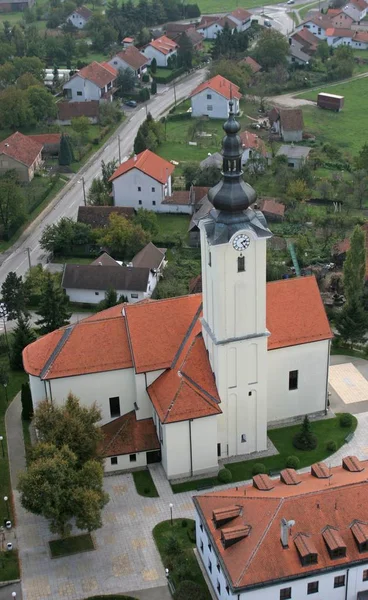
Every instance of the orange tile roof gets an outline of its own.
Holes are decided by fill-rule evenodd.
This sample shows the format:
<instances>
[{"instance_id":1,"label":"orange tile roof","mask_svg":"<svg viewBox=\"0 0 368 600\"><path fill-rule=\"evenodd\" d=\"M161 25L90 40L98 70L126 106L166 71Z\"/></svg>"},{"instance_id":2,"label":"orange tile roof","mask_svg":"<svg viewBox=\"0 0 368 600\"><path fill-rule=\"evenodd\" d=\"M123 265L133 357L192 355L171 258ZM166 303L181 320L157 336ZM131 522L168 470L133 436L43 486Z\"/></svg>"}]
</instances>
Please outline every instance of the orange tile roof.
<instances>
[{"instance_id":1,"label":"orange tile roof","mask_svg":"<svg viewBox=\"0 0 368 600\"><path fill-rule=\"evenodd\" d=\"M114 77L117 76L117 70L111 65L107 62L106 61L101 63L100 63L103 67L109 71Z\"/></svg>"},{"instance_id":2,"label":"orange tile roof","mask_svg":"<svg viewBox=\"0 0 368 600\"><path fill-rule=\"evenodd\" d=\"M41 152L44 144L32 139L30 136L26 136L17 131L13 134L1 142L0 143L0 155L4 154L9 157L12 158L28 167L32 166L35 161Z\"/></svg>"},{"instance_id":3,"label":"orange tile roof","mask_svg":"<svg viewBox=\"0 0 368 600\"><path fill-rule=\"evenodd\" d=\"M163 54L166 55L178 48L178 44L166 36L161 36L161 37L157 39L152 41L148 44Z\"/></svg>"},{"instance_id":4,"label":"orange tile roof","mask_svg":"<svg viewBox=\"0 0 368 600\"><path fill-rule=\"evenodd\" d=\"M272 214L278 216L283 217L285 212L285 205L272 198L261 198L259 204L261 211L267 214Z\"/></svg>"},{"instance_id":5,"label":"orange tile roof","mask_svg":"<svg viewBox=\"0 0 368 600\"><path fill-rule=\"evenodd\" d=\"M118 177L135 168L163 184L165 184L175 168L172 164L151 151L147 149L141 153L122 163L116 170L111 177L109 181L112 181Z\"/></svg>"},{"instance_id":6,"label":"orange tile roof","mask_svg":"<svg viewBox=\"0 0 368 600\"><path fill-rule=\"evenodd\" d=\"M134 46L130 46L119 52L116 55L128 64L135 70L139 69L145 65L149 64L149 59L143 54Z\"/></svg>"},{"instance_id":7,"label":"orange tile roof","mask_svg":"<svg viewBox=\"0 0 368 600\"><path fill-rule=\"evenodd\" d=\"M333 336L324 308L315 277L313 276L271 282L267 283L267 313L266 318L267 328L272 333L268 339L268 350L322 340L331 339Z\"/></svg>"},{"instance_id":8,"label":"orange tile roof","mask_svg":"<svg viewBox=\"0 0 368 600\"><path fill-rule=\"evenodd\" d=\"M347 37L352 38L355 34L356 33L348 29L340 28L327 28L325 32L326 36L329 37L337 36L338 37Z\"/></svg>"},{"instance_id":9,"label":"orange tile roof","mask_svg":"<svg viewBox=\"0 0 368 600\"><path fill-rule=\"evenodd\" d=\"M101 427L104 437L102 447L102 452L104 456L116 456L160 449L160 445L152 418L137 420L135 410L128 413L108 423Z\"/></svg>"},{"instance_id":10,"label":"orange tile roof","mask_svg":"<svg viewBox=\"0 0 368 600\"><path fill-rule=\"evenodd\" d=\"M259 154L266 155L266 148L264 142L255 134L246 130L242 132L241 131L240 136L241 141L243 149L249 149L247 148L258 150Z\"/></svg>"},{"instance_id":11,"label":"orange tile roof","mask_svg":"<svg viewBox=\"0 0 368 600\"><path fill-rule=\"evenodd\" d=\"M231 12L229 16L232 16L243 22L249 20L252 16L252 14L248 11L242 8L237 8Z\"/></svg>"},{"instance_id":12,"label":"orange tile roof","mask_svg":"<svg viewBox=\"0 0 368 600\"><path fill-rule=\"evenodd\" d=\"M47 133L45 134L41 134L31 135L27 136L29 137L33 140L42 144L42 145L47 144L58 144L60 143L61 135L60 133Z\"/></svg>"},{"instance_id":13,"label":"orange tile roof","mask_svg":"<svg viewBox=\"0 0 368 600\"><path fill-rule=\"evenodd\" d=\"M329 481L315 478L309 473L300 474L301 482L299 486L290 486L274 479L274 489L263 492L249 485L218 491L195 497L194 501L212 544L215 555L222 565L236 591L253 587L290 581L314 573L317 577L319 572L329 568L345 568L350 564L366 562L366 556L359 552L352 527L358 521L366 524L368 515L367 501L368 483L365 472L351 473L340 466L332 468L332 476ZM226 548L221 539L221 530L217 529L212 517L214 509L232 507L235 503L242 508L242 513L231 522L231 527L251 526L249 535ZM337 545L346 545L346 556L331 559L323 534L329 526L328 533ZM295 521L290 534L290 539L296 542L283 549L280 539L280 522L283 518ZM318 554L318 563L303 566L297 544L301 536L308 547L301 552Z\"/></svg>"},{"instance_id":14,"label":"orange tile roof","mask_svg":"<svg viewBox=\"0 0 368 600\"><path fill-rule=\"evenodd\" d=\"M366 31L357 31L359 32L355 32L355 34L353 38L354 41L368 43L368 32Z\"/></svg>"},{"instance_id":15,"label":"orange tile roof","mask_svg":"<svg viewBox=\"0 0 368 600\"><path fill-rule=\"evenodd\" d=\"M95 61L93 62L79 70L72 78L79 76L92 82L96 85L101 88L105 86L109 83L113 81L117 75L115 68L113 74L111 69L106 67L106 66Z\"/></svg>"},{"instance_id":16,"label":"orange tile roof","mask_svg":"<svg viewBox=\"0 0 368 600\"><path fill-rule=\"evenodd\" d=\"M206 89L210 89L218 93L223 96L229 100L232 97L239 99L243 96L241 94L239 91L239 87L220 75L216 75L216 76L207 81L203 82L198 86L194 90L190 95L191 98Z\"/></svg>"},{"instance_id":17,"label":"orange tile roof","mask_svg":"<svg viewBox=\"0 0 368 600\"><path fill-rule=\"evenodd\" d=\"M241 62L243 62L249 66L251 70L254 74L258 72L262 69L261 65L251 57L249 56L248 56Z\"/></svg>"}]
</instances>

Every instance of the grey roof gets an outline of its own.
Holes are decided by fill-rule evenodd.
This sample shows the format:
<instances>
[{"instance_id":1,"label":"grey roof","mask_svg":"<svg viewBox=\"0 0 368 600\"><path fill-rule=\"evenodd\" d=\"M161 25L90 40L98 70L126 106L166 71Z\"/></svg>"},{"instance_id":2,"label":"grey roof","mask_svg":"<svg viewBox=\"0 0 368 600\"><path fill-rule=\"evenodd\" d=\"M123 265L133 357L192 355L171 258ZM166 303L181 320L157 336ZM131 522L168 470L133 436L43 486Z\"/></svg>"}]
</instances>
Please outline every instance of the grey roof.
<instances>
[{"instance_id":1,"label":"grey roof","mask_svg":"<svg viewBox=\"0 0 368 600\"><path fill-rule=\"evenodd\" d=\"M85 265L67 264L64 271L62 283L62 287L66 289L82 289L105 290L112 289L122 291L137 291L146 292L148 283L149 273L149 268L139 268L119 266Z\"/></svg>"},{"instance_id":2,"label":"grey roof","mask_svg":"<svg viewBox=\"0 0 368 600\"><path fill-rule=\"evenodd\" d=\"M165 249L158 248L150 241L140 252L138 252L132 260L133 267L147 268L151 270L157 270L165 256Z\"/></svg>"},{"instance_id":3,"label":"grey roof","mask_svg":"<svg viewBox=\"0 0 368 600\"><path fill-rule=\"evenodd\" d=\"M290 45L290 55L301 61L305 63L308 63L311 59L309 55L305 52L303 50L303 45L296 40L293 40L291 44Z\"/></svg>"},{"instance_id":4,"label":"grey roof","mask_svg":"<svg viewBox=\"0 0 368 600\"><path fill-rule=\"evenodd\" d=\"M300 159L303 158L307 158L309 154L312 149L311 147L302 146L286 145L282 145L278 151L276 156L284 155L290 158Z\"/></svg>"},{"instance_id":5,"label":"grey roof","mask_svg":"<svg viewBox=\"0 0 368 600\"><path fill-rule=\"evenodd\" d=\"M106 266L120 266L110 255L105 252L90 264L93 264L91 265Z\"/></svg>"},{"instance_id":6,"label":"grey roof","mask_svg":"<svg viewBox=\"0 0 368 600\"><path fill-rule=\"evenodd\" d=\"M207 217L210 212L213 208L212 204L206 195L202 200L199 208L192 216L188 229L188 231L192 231L198 229L199 221L203 218Z\"/></svg>"},{"instance_id":7,"label":"grey roof","mask_svg":"<svg viewBox=\"0 0 368 600\"><path fill-rule=\"evenodd\" d=\"M212 154L202 161L201 160L200 165L201 169L202 169L214 166L220 169L221 168L223 163L223 159L222 155L218 152Z\"/></svg>"}]
</instances>

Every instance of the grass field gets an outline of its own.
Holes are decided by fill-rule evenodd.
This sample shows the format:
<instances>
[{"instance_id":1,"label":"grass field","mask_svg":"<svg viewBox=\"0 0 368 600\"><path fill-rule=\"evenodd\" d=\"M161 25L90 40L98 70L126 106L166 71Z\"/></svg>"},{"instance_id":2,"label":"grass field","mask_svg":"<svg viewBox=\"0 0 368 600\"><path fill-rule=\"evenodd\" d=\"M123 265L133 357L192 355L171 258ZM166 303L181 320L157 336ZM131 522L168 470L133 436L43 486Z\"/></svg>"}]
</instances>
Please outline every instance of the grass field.
<instances>
[{"instance_id":1,"label":"grass field","mask_svg":"<svg viewBox=\"0 0 368 600\"><path fill-rule=\"evenodd\" d=\"M336 144L340 149L348 151L356 155L366 141L366 133L368 125L368 113L366 109L366 100L368 93L368 78L362 78L342 84L326 85L316 90L304 93L298 96L309 100L316 101L319 92L326 92L339 95L343 95L345 99L343 110L338 113L321 109L316 106L303 107L303 111L305 127L307 131L315 134L319 142L328 142Z\"/></svg>"},{"instance_id":2,"label":"grass field","mask_svg":"<svg viewBox=\"0 0 368 600\"><path fill-rule=\"evenodd\" d=\"M49 545L52 557L55 558L94 550L93 539L89 533L76 536L72 536L64 539L53 540L49 542Z\"/></svg>"},{"instance_id":3,"label":"grass field","mask_svg":"<svg viewBox=\"0 0 368 600\"><path fill-rule=\"evenodd\" d=\"M157 216L158 225L159 229L158 233L154 236L154 240L160 241L163 239L167 239L167 235L170 234L170 235L174 241L177 236L186 236L188 232L189 221L190 221L189 215L161 214L158 213Z\"/></svg>"},{"instance_id":4,"label":"grass field","mask_svg":"<svg viewBox=\"0 0 368 600\"><path fill-rule=\"evenodd\" d=\"M136 489L138 494L142 496L149 497L158 497L159 495L156 488L151 476L149 469L143 469L145 470L135 471L132 473Z\"/></svg>"},{"instance_id":5,"label":"grass field","mask_svg":"<svg viewBox=\"0 0 368 600\"><path fill-rule=\"evenodd\" d=\"M13 581L20 578L19 569L18 554L15 550L11 550L13 551L0 552L0 582Z\"/></svg>"}]
</instances>

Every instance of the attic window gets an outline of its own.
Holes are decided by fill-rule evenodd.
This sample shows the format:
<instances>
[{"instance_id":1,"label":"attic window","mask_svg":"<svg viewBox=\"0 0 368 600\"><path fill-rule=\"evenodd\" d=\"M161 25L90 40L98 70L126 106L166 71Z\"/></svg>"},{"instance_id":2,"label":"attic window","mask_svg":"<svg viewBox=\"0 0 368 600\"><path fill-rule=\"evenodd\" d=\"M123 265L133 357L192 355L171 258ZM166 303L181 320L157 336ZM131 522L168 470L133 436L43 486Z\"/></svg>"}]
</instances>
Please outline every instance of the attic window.
<instances>
[{"instance_id":1,"label":"attic window","mask_svg":"<svg viewBox=\"0 0 368 600\"><path fill-rule=\"evenodd\" d=\"M352 532L358 547L359 552L368 552L368 524L364 522L360 521L355 521L351 527Z\"/></svg>"},{"instance_id":2,"label":"attic window","mask_svg":"<svg viewBox=\"0 0 368 600\"><path fill-rule=\"evenodd\" d=\"M319 462L314 464L311 466L311 475L317 478L329 478L331 475L329 468L323 462Z\"/></svg>"},{"instance_id":3,"label":"attic window","mask_svg":"<svg viewBox=\"0 0 368 600\"><path fill-rule=\"evenodd\" d=\"M242 511L241 507L236 505L231 505L231 506L224 508L217 509L213 510L212 517L216 527L217 528L229 522L235 518L241 515Z\"/></svg>"},{"instance_id":4,"label":"attic window","mask_svg":"<svg viewBox=\"0 0 368 600\"><path fill-rule=\"evenodd\" d=\"M253 487L254 487L262 491L268 491L274 488L274 484L273 482L268 475L264 474L260 474L253 477Z\"/></svg>"},{"instance_id":5,"label":"attic window","mask_svg":"<svg viewBox=\"0 0 368 600\"><path fill-rule=\"evenodd\" d=\"M343 457L342 465L344 469L349 471L352 472L360 472L364 470L364 468L359 459L355 456L349 456L344 458Z\"/></svg>"},{"instance_id":6,"label":"attic window","mask_svg":"<svg viewBox=\"0 0 368 600\"><path fill-rule=\"evenodd\" d=\"M296 485L301 483L301 479L300 478L296 472L295 469L294 469L289 468L282 470L280 474L280 479L284 484L289 485Z\"/></svg>"},{"instance_id":7,"label":"attic window","mask_svg":"<svg viewBox=\"0 0 368 600\"><path fill-rule=\"evenodd\" d=\"M346 545L339 533L334 527L328 526L323 532L323 537L325 542L331 559L335 559L342 558L346 556Z\"/></svg>"},{"instance_id":8,"label":"attic window","mask_svg":"<svg viewBox=\"0 0 368 600\"><path fill-rule=\"evenodd\" d=\"M248 525L244 525L242 526L238 526L226 528L221 530L221 541L225 549L233 545L248 536L252 528Z\"/></svg>"},{"instance_id":9,"label":"attic window","mask_svg":"<svg viewBox=\"0 0 368 600\"><path fill-rule=\"evenodd\" d=\"M297 549L302 566L309 566L318 563L318 553L314 544L310 536L304 533L300 533L294 538L294 542Z\"/></svg>"}]
</instances>

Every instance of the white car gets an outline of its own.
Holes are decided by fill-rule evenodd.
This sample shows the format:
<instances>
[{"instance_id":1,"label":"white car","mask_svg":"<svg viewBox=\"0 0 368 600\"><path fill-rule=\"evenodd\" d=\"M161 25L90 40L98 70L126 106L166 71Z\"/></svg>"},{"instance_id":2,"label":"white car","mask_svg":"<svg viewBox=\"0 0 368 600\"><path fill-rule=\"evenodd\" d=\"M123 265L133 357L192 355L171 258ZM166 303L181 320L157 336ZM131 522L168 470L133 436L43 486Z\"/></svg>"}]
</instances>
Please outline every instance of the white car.
<instances>
[{"instance_id":1,"label":"white car","mask_svg":"<svg viewBox=\"0 0 368 600\"><path fill-rule=\"evenodd\" d=\"M290 5L295 4L295 0L288 0L287 3L287 5Z\"/></svg>"}]
</instances>

